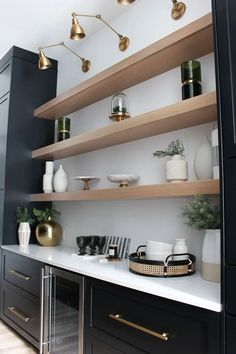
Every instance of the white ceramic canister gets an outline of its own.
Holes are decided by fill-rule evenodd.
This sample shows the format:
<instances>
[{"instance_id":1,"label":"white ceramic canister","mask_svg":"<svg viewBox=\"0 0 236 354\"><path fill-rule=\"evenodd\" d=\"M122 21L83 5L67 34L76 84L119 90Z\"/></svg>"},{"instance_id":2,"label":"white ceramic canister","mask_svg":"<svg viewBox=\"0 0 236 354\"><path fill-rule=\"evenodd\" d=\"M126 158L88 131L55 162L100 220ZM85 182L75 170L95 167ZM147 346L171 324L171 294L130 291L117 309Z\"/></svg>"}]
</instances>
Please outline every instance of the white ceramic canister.
<instances>
[{"instance_id":1,"label":"white ceramic canister","mask_svg":"<svg viewBox=\"0 0 236 354\"><path fill-rule=\"evenodd\" d=\"M186 241L186 239L176 239L173 249L173 254L177 254L188 253L188 247ZM185 256L175 256L174 259L175 261L184 260L188 259L190 257L187 255Z\"/></svg>"},{"instance_id":2,"label":"white ceramic canister","mask_svg":"<svg viewBox=\"0 0 236 354\"><path fill-rule=\"evenodd\" d=\"M28 222L21 222L19 226L18 231L19 244L21 247L25 247L28 246L30 238L31 231L30 226Z\"/></svg>"},{"instance_id":3,"label":"white ceramic canister","mask_svg":"<svg viewBox=\"0 0 236 354\"><path fill-rule=\"evenodd\" d=\"M45 174L43 176L43 189L44 193L52 193L53 191L53 162L51 161L47 161L46 163Z\"/></svg>"},{"instance_id":4,"label":"white ceramic canister","mask_svg":"<svg viewBox=\"0 0 236 354\"><path fill-rule=\"evenodd\" d=\"M61 164L59 168L57 171L54 176L53 181L53 185L55 193L56 192L65 192L67 190L68 182L68 178Z\"/></svg>"},{"instance_id":5,"label":"white ceramic canister","mask_svg":"<svg viewBox=\"0 0 236 354\"><path fill-rule=\"evenodd\" d=\"M184 158L180 155L173 155L170 160L166 162L166 180L169 182L180 182L187 181L188 179L188 168L187 161L183 159Z\"/></svg>"},{"instance_id":6,"label":"white ceramic canister","mask_svg":"<svg viewBox=\"0 0 236 354\"><path fill-rule=\"evenodd\" d=\"M213 179L219 179L219 146L218 135L218 131L217 122L214 127L214 129L211 134L212 149L213 169Z\"/></svg>"}]
</instances>

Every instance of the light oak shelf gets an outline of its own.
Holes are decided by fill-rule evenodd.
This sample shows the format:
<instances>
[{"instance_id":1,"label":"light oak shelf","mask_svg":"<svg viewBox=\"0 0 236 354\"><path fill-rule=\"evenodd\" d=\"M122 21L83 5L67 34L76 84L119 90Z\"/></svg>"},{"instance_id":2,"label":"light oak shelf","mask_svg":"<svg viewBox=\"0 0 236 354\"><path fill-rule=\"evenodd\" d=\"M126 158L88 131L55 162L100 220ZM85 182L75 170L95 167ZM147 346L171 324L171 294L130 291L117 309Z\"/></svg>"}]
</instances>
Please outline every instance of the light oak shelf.
<instances>
[{"instance_id":1,"label":"light oak shelf","mask_svg":"<svg viewBox=\"0 0 236 354\"><path fill-rule=\"evenodd\" d=\"M99 189L84 191L76 191L61 193L39 194L35 194L31 195L31 201L43 202L48 201L98 201L121 200L155 199L162 198L190 197L197 194L208 195L218 195L220 190L219 184L219 180L202 180L198 181L175 183L166 183L155 185L143 185L124 188Z\"/></svg>"},{"instance_id":2,"label":"light oak shelf","mask_svg":"<svg viewBox=\"0 0 236 354\"><path fill-rule=\"evenodd\" d=\"M213 51L213 36L212 15L208 14L169 35L118 63L53 99L39 107L35 111L35 116L52 120L65 115L69 114L127 88L147 80L179 66L186 60L203 56Z\"/></svg>"},{"instance_id":3,"label":"light oak shelf","mask_svg":"<svg viewBox=\"0 0 236 354\"><path fill-rule=\"evenodd\" d=\"M159 109L146 113L134 118L86 133L74 137L33 151L31 157L39 159L59 159L112 146L163 133L207 123L217 119L216 94L215 92L205 94Z\"/></svg>"}]
</instances>

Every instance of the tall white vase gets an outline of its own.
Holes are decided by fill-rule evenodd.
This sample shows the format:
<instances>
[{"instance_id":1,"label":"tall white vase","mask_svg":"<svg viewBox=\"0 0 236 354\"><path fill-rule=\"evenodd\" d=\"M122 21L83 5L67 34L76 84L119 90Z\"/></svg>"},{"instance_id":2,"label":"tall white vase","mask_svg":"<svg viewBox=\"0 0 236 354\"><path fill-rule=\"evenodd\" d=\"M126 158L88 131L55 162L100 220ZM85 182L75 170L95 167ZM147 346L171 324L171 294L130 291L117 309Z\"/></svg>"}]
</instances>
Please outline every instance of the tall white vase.
<instances>
[{"instance_id":1,"label":"tall white vase","mask_svg":"<svg viewBox=\"0 0 236 354\"><path fill-rule=\"evenodd\" d=\"M220 230L216 229L214 230L205 230L205 231L202 250L202 277L206 280L214 282L220 282L220 258L221 260L220 253Z\"/></svg>"},{"instance_id":2,"label":"tall white vase","mask_svg":"<svg viewBox=\"0 0 236 354\"><path fill-rule=\"evenodd\" d=\"M19 244L21 247L25 247L28 246L30 238L31 231L30 226L28 222L21 222L19 226L18 231Z\"/></svg>"},{"instance_id":3,"label":"tall white vase","mask_svg":"<svg viewBox=\"0 0 236 354\"><path fill-rule=\"evenodd\" d=\"M183 159L181 155L173 155L170 160L166 162L166 180L169 182L182 182L187 180L188 178L188 168L186 160Z\"/></svg>"},{"instance_id":4,"label":"tall white vase","mask_svg":"<svg viewBox=\"0 0 236 354\"><path fill-rule=\"evenodd\" d=\"M44 193L52 193L53 191L52 180L53 182L53 162L51 161L46 161L45 175L44 173L43 178L43 189Z\"/></svg>"},{"instance_id":5,"label":"tall white vase","mask_svg":"<svg viewBox=\"0 0 236 354\"><path fill-rule=\"evenodd\" d=\"M68 183L68 179L66 174L63 168L62 169L62 165L60 165L59 169L57 171L54 176L53 181L53 185L55 193L56 192L65 192L67 189Z\"/></svg>"},{"instance_id":6,"label":"tall white vase","mask_svg":"<svg viewBox=\"0 0 236 354\"><path fill-rule=\"evenodd\" d=\"M194 164L195 172L196 175L199 180L208 179L212 179L213 177L212 162L212 147L208 140L206 136L205 136L201 144L197 150L195 154Z\"/></svg>"}]
</instances>

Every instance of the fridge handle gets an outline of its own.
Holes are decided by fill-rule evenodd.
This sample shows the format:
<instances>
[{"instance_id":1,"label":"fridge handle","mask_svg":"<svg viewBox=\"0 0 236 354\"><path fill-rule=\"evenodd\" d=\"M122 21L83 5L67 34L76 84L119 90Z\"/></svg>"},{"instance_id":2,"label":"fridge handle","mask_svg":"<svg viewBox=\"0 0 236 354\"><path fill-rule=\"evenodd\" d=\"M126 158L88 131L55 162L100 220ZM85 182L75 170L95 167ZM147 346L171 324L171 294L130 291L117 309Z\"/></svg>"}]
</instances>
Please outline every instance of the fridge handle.
<instances>
[{"instance_id":1,"label":"fridge handle","mask_svg":"<svg viewBox=\"0 0 236 354\"><path fill-rule=\"evenodd\" d=\"M47 340L46 342L44 336L44 332L45 316L44 318L45 312L45 280L50 278L50 275L45 275L45 270L43 267L41 270L41 297L40 316L40 333L39 350L39 354L44 354L44 345L49 344L49 343ZM48 284L47 282L47 286L49 286ZM48 288L47 291L48 293Z\"/></svg>"}]
</instances>

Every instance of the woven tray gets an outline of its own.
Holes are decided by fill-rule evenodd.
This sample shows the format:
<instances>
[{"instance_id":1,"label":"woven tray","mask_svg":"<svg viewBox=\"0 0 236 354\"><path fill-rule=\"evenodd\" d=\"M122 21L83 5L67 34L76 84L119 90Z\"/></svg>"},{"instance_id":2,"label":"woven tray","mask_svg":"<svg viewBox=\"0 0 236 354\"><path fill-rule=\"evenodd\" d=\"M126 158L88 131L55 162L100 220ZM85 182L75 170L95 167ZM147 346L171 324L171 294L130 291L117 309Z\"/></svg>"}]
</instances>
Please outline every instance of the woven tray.
<instances>
[{"instance_id":1,"label":"woven tray","mask_svg":"<svg viewBox=\"0 0 236 354\"><path fill-rule=\"evenodd\" d=\"M145 259L145 252L139 252L139 246L137 252L130 254L129 259L129 268L130 272L141 275L145 276L160 277L171 277L188 276L194 274L195 272L196 257L193 255L188 253L178 254L171 254L163 261L159 261L149 260ZM184 260L174 261L172 256L179 256L182 255L187 255L188 259Z\"/></svg>"}]
</instances>

